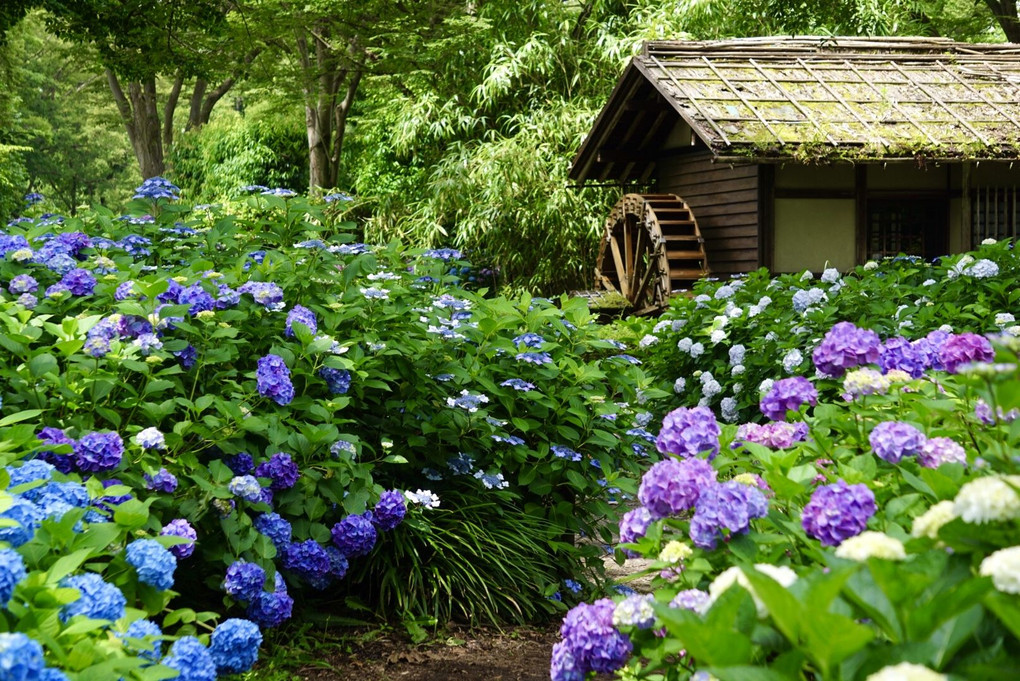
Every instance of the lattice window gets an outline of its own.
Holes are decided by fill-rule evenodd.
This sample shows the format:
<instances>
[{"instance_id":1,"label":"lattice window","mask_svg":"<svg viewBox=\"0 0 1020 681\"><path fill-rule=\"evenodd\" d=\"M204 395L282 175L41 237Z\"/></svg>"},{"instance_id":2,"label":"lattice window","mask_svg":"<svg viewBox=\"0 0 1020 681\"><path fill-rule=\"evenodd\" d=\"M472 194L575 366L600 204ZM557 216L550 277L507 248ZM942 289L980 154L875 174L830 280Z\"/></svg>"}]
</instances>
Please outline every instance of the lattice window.
<instances>
[{"instance_id":1,"label":"lattice window","mask_svg":"<svg viewBox=\"0 0 1020 681\"><path fill-rule=\"evenodd\" d=\"M1016 186L1009 187L981 187L971 191L971 208L972 246L975 246L985 239L1001 240L1020 236L1020 206L1018 206L1018 190Z\"/></svg>"},{"instance_id":2,"label":"lattice window","mask_svg":"<svg viewBox=\"0 0 1020 681\"><path fill-rule=\"evenodd\" d=\"M885 257L894 257L901 254L921 256L927 259L944 254L947 237L945 202L934 200L893 199L889 200L869 200L868 205L867 238L867 255L869 259L879 259Z\"/></svg>"}]
</instances>

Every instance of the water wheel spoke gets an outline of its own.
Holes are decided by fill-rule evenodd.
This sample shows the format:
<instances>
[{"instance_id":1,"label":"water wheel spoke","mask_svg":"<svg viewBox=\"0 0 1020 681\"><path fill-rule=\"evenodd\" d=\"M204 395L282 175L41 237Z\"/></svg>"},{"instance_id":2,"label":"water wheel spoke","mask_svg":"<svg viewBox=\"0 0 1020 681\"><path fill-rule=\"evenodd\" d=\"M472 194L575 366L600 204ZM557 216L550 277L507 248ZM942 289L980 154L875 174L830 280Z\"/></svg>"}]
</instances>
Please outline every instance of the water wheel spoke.
<instances>
[{"instance_id":1,"label":"water wheel spoke","mask_svg":"<svg viewBox=\"0 0 1020 681\"><path fill-rule=\"evenodd\" d=\"M620 286L620 293L629 299L629 289L626 269L624 265L623 257L620 251L619 245L615 237L611 237L610 245L617 274L617 278Z\"/></svg>"}]
</instances>

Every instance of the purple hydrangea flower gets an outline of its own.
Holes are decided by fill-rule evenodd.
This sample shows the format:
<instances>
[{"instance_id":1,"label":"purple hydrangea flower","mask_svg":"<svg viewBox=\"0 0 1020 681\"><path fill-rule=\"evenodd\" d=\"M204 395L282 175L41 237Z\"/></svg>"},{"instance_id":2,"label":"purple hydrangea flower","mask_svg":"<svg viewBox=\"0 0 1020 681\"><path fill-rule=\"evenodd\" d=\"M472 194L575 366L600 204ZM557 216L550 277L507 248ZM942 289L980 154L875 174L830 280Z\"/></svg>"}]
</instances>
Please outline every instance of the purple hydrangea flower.
<instances>
[{"instance_id":1,"label":"purple hydrangea flower","mask_svg":"<svg viewBox=\"0 0 1020 681\"><path fill-rule=\"evenodd\" d=\"M51 451L48 450L38 453L37 457L53 465L56 469L65 474L71 472L74 468L74 457L73 453L65 454L57 454ZM63 430L51 427L45 427L40 430L37 436L40 441L49 445L68 445L72 447L72 452L75 444L74 440L66 436Z\"/></svg>"},{"instance_id":2,"label":"purple hydrangea flower","mask_svg":"<svg viewBox=\"0 0 1020 681\"><path fill-rule=\"evenodd\" d=\"M238 559L227 568L224 583L224 589L226 593L238 601L247 602L255 600L263 592L266 574L262 567L257 564Z\"/></svg>"},{"instance_id":3,"label":"purple hydrangea flower","mask_svg":"<svg viewBox=\"0 0 1020 681\"><path fill-rule=\"evenodd\" d=\"M115 469L120 464L124 450L123 441L116 432L89 432L74 443L74 451L75 463L78 469L84 472L97 472Z\"/></svg>"},{"instance_id":4,"label":"purple hydrangea flower","mask_svg":"<svg viewBox=\"0 0 1020 681\"><path fill-rule=\"evenodd\" d=\"M389 531L395 529L403 520L406 514L406 505L403 494L397 490L387 490L382 493L378 502L373 510L372 522L379 531Z\"/></svg>"},{"instance_id":5,"label":"purple hydrangea flower","mask_svg":"<svg viewBox=\"0 0 1020 681\"><path fill-rule=\"evenodd\" d=\"M177 297L177 303L183 305L189 305L189 315L195 315L200 312L213 310L215 306L215 300L198 282L187 287L181 289Z\"/></svg>"},{"instance_id":6,"label":"purple hydrangea flower","mask_svg":"<svg viewBox=\"0 0 1020 681\"><path fill-rule=\"evenodd\" d=\"M873 492L864 484L849 485L842 479L836 483L817 488L802 513L802 526L809 536L819 539L824 546L837 546L846 539L860 534L866 527L868 519L877 511Z\"/></svg>"},{"instance_id":7,"label":"purple hydrangea flower","mask_svg":"<svg viewBox=\"0 0 1020 681\"><path fill-rule=\"evenodd\" d=\"M197 350L193 345L189 344L182 350L171 353L176 357L177 357L181 367L187 370L193 367L197 360Z\"/></svg>"},{"instance_id":8,"label":"purple hydrangea flower","mask_svg":"<svg viewBox=\"0 0 1020 681\"><path fill-rule=\"evenodd\" d=\"M271 310L281 309L283 306L283 300L284 292L280 286L271 282L264 282L248 281L238 287L237 291L242 294L246 293L251 294L256 302Z\"/></svg>"},{"instance_id":9,"label":"purple hydrangea flower","mask_svg":"<svg viewBox=\"0 0 1020 681\"><path fill-rule=\"evenodd\" d=\"M879 424L869 433L869 442L875 454L884 460L894 464L898 463L906 456L917 456L921 453L926 441L925 435L912 425L903 422L887 421Z\"/></svg>"},{"instance_id":10,"label":"purple hydrangea flower","mask_svg":"<svg viewBox=\"0 0 1020 681\"><path fill-rule=\"evenodd\" d=\"M150 585L161 591L171 588L174 583L174 574L177 564L177 559L170 551L157 541L153 539L137 539L126 546L126 561L135 568L140 582Z\"/></svg>"},{"instance_id":11,"label":"purple hydrangea flower","mask_svg":"<svg viewBox=\"0 0 1020 681\"><path fill-rule=\"evenodd\" d=\"M708 451L708 458L712 460L719 451L719 438L721 431L712 410L706 407L685 408L681 407L666 415L656 441L658 451L685 458L694 457Z\"/></svg>"},{"instance_id":12,"label":"purple hydrangea flower","mask_svg":"<svg viewBox=\"0 0 1020 681\"><path fill-rule=\"evenodd\" d=\"M172 536L190 540L186 543L179 543L167 548L172 553L179 559L183 559L189 557L193 554L197 537L197 532L186 519L180 518L172 520L163 527L160 533L161 536Z\"/></svg>"},{"instance_id":13,"label":"purple hydrangea flower","mask_svg":"<svg viewBox=\"0 0 1020 681\"><path fill-rule=\"evenodd\" d=\"M953 440L947 437L934 437L927 440L918 456L920 465L927 468L937 468L945 463L958 463L966 465L967 461L966 453L963 447Z\"/></svg>"},{"instance_id":14,"label":"purple hydrangea flower","mask_svg":"<svg viewBox=\"0 0 1020 681\"><path fill-rule=\"evenodd\" d=\"M350 387L351 383L351 373L347 370L339 369L331 367L322 367L319 371L319 376L326 381L327 387L332 394L337 395L346 394Z\"/></svg>"},{"instance_id":15,"label":"purple hydrangea flower","mask_svg":"<svg viewBox=\"0 0 1020 681\"><path fill-rule=\"evenodd\" d=\"M21 295L27 293L35 293L38 289L38 282L32 276L25 274L21 274L12 278L8 285L8 289L12 295Z\"/></svg>"},{"instance_id":16,"label":"purple hydrangea flower","mask_svg":"<svg viewBox=\"0 0 1020 681\"><path fill-rule=\"evenodd\" d=\"M314 588L318 590L322 590L328 587L333 581L343 579L349 567L347 559L335 546L330 545L324 548L330 560L330 569L327 574L309 580L309 584Z\"/></svg>"},{"instance_id":17,"label":"purple hydrangea flower","mask_svg":"<svg viewBox=\"0 0 1020 681\"><path fill-rule=\"evenodd\" d=\"M287 316L285 333L286 337L294 337L293 327L293 323L297 322L304 325L309 331L314 336L317 331L317 322L315 313L309 309L300 305L295 305L290 311Z\"/></svg>"},{"instance_id":18,"label":"purple hydrangea flower","mask_svg":"<svg viewBox=\"0 0 1020 681\"><path fill-rule=\"evenodd\" d=\"M278 551L282 551L283 548L290 543L292 534L292 528L290 523L276 512L268 512L260 515L255 519L254 524L256 530L268 537Z\"/></svg>"},{"instance_id":19,"label":"purple hydrangea flower","mask_svg":"<svg viewBox=\"0 0 1020 681\"><path fill-rule=\"evenodd\" d=\"M648 528L654 519L648 509L643 506L640 506L625 513L622 517L619 524L619 529L620 543L632 543L644 536ZM624 553L631 557L638 557L639 554L628 549L624 549Z\"/></svg>"},{"instance_id":20,"label":"purple hydrangea flower","mask_svg":"<svg viewBox=\"0 0 1020 681\"><path fill-rule=\"evenodd\" d=\"M210 636L210 653L218 674L236 674L248 671L258 659L258 651L263 639L260 629L253 621L237 618L230 618L219 624Z\"/></svg>"},{"instance_id":21,"label":"purple hydrangea flower","mask_svg":"<svg viewBox=\"0 0 1020 681\"><path fill-rule=\"evenodd\" d=\"M144 474L147 489L165 493L173 493L176 489L178 485L178 481L176 477L165 468L161 468L158 472L152 475Z\"/></svg>"},{"instance_id":22,"label":"purple hydrangea flower","mask_svg":"<svg viewBox=\"0 0 1020 681\"><path fill-rule=\"evenodd\" d=\"M941 330L932 330L925 337L914 342L917 351L924 354L925 360L929 368L939 371L946 370L940 358L940 351L943 344L953 335L949 333Z\"/></svg>"},{"instance_id":23,"label":"purple hydrangea flower","mask_svg":"<svg viewBox=\"0 0 1020 681\"><path fill-rule=\"evenodd\" d=\"M827 332L822 341L813 351L813 360L818 371L828 376L835 377L842 376L846 370L858 366L877 362L880 353L881 343L878 335L868 329L860 329L850 322L838 322Z\"/></svg>"},{"instance_id":24,"label":"purple hydrangea flower","mask_svg":"<svg viewBox=\"0 0 1020 681\"><path fill-rule=\"evenodd\" d=\"M897 336L886 340L881 347L879 359L879 365L883 372L887 373L891 370L902 370L914 378L919 378L931 365L926 345L909 341L905 338Z\"/></svg>"},{"instance_id":25,"label":"purple hydrangea flower","mask_svg":"<svg viewBox=\"0 0 1020 681\"><path fill-rule=\"evenodd\" d=\"M963 334L952 335L942 344L939 350L939 358L946 371L950 373L957 373L963 365L979 362L991 362L994 358L994 352L990 342L985 337L972 333L961 333Z\"/></svg>"},{"instance_id":26,"label":"purple hydrangea flower","mask_svg":"<svg viewBox=\"0 0 1020 681\"><path fill-rule=\"evenodd\" d=\"M740 442L751 442L775 449L786 449L798 442L805 440L809 431L808 425L802 421L791 423L780 421L774 421L761 425L752 423L742 424L738 429L734 442L734 447Z\"/></svg>"},{"instance_id":27,"label":"purple hydrangea flower","mask_svg":"<svg viewBox=\"0 0 1020 681\"><path fill-rule=\"evenodd\" d=\"M92 295L96 284L96 280L90 272L81 268L77 268L70 271L63 276L60 283L64 285L73 295L80 296L87 296Z\"/></svg>"},{"instance_id":28,"label":"purple hydrangea flower","mask_svg":"<svg viewBox=\"0 0 1020 681\"><path fill-rule=\"evenodd\" d=\"M587 677L587 672L574 657L569 646L566 641L560 641L553 646L550 665L550 675L551 681L584 681Z\"/></svg>"},{"instance_id":29,"label":"purple hydrangea flower","mask_svg":"<svg viewBox=\"0 0 1020 681\"><path fill-rule=\"evenodd\" d=\"M763 494L756 488L733 481L720 484L711 484L702 490L697 502L695 514L690 523L690 536L693 543L702 549L714 549L723 529L728 530L731 535L747 532L751 518L763 518L768 513L768 504Z\"/></svg>"},{"instance_id":30,"label":"purple hydrangea flower","mask_svg":"<svg viewBox=\"0 0 1020 681\"><path fill-rule=\"evenodd\" d=\"M334 525L331 531L333 542L341 552L348 558L367 555L375 545L378 536L369 513L355 515L350 515Z\"/></svg>"},{"instance_id":31,"label":"purple hydrangea flower","mask_svg":"<svg viewBox=\"0 0 1020 681\"><path fill-rule=\"evenodd\" d=\"M590 670L602 674L614 672L625 664L633 649L630 639L613 626L612 621L615 604L611 599L600 599L591 604L582 603L570 610L564 618L560 631L563 641L576 667L582 671L582 679Z\"/></svg>"},{"instance_id":32,"label":"purple hydrangea flower","mask_svg":"<svg viewBox=\"0 0 1020 681\"><path fill-rule=\"evenodd\" d=\"M295 485L300 475L300 471L297 465L287 453L279 452L272 455L269 460L258 465L255 471L256 476L271 479L270 488L274 490L289 489Z\"/></svg>"},{"instance_id":33,"label":"purple hydrangea flower","mask_svg":"<svg viewBox=\"0 0 1020 681\"><path fill-rule=\"evenodd\" d=\"M134 290L134 280L127 280L118 285L115 291L114 298L118 302L126 300L130 298L138 297Z\"/></svg>"},{"instance_id":34,"label":"purple hydrangea flower","mask_svg":"<svg viewBox=\"0 0 1020 681\"><path fill-rule=\"evenodd\" d=\"M712 602L710 594L704 591L697 589L688 589L680 592L670 601L669 606L674 608L691 610L702 615L708 609Z\"/></svg>"},{"instance_id":35,"label":"purple hydrangea flower","mask_svg":"<svg viewBox=\"0 0 1020 681\"><path fill-rule=\"evenodd\" d=\"M247 613L250 618L262 627L276 627L291 617L293 605L293 600L288 594L282 577L277 573L275 577L275 591L262 593L250 603Z\"/></svg>"},{"instance_id":36,"label":"purple hydrangea flower","mask_svg":"<svg viewBox=\"0 0 1020 681\"><path fill-rule=\"evenodd\" d=\"M294 388L291 382L289 370L281 356L269 354L258 360L258 367L256 372L257 388L260 395L271 399L281 406L289 404L294 399Z\"/></svg>"},{"instance_id":37,"label":"purple hydrangea flower","mask_svg":"<svg viewBox=\"0 0 1020 681\"><path fill-rule=\"evenodd\" d=\"M700 459L690 459L680 460L669 458L655 464L643 475L638 494L638 498L642 505L647 508L654 520L681 513L694 507L702 491L716 481L716 472L707 461Z\"/></svg>"},{"instance_id":38,"label":"purple hydrangea flower","mask_svg":"<svg viewBox=\"0 0 1020 681\"><path fill-rule=\"evenodd\" d=\"M322 546L312 538L301 542L295 542L286 546L282 553L282 563L284 568L293 572L305 580L310 582L320 579L329 574L331 567L331 562L328 554Z\"/></svg>"},{"instance_id":39,"label":"purple hydrangea flower","mask_svg":"<svg viewBox=\"0 0 1020 681\"><path fill-rule=\"evenodd\" d=\"M807 404L813 406L817 403L818 393L813 384L805 378L798 376L775 381L771 389L761 400L759 405L762 414L773 421L785 421L787 411L798 411L802 405Z\"/></svg>"}]
</instances>

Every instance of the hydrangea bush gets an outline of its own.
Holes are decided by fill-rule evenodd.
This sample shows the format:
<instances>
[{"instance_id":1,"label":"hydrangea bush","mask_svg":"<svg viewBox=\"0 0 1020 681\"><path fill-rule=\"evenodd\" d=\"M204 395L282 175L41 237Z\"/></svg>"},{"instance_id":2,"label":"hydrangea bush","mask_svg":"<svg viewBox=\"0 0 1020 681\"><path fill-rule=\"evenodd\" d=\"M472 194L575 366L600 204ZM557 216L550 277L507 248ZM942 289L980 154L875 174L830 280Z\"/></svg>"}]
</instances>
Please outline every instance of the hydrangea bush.
<instances>
[{"instance_id":1,"label":"hydrangea bush","mask_svg":"<svg viewBox=\"0 0 1020 681\"><path fill-rule=\"evenodd\" d=\"M563 578L582 575L588 561L600 567L598 543L573 543L578 536L611 538L601 519L615 514L614 500L635 490L640 458L655 455L640 422L643 401L658 396L634 358L597 335L583 301L493 297L462 287L466 261L453 248L427 251L357 243L348 225L332 223L324 204L283 191L259 190L232 206L188 206L171 182L155 177L141 185L123 217L99 207L70 219L48 214L14 220L0 236L0 442L0 598L6 597L0 630L23 632L41 661L78 679L141 678L208 678L249 668L256 656L262 629L280 625L295 613L299 602L396 607L390 616L529 619L564 607L549 598Z\"/></svg>"},{"instance_id":2,"label":"hydrangea bush","mask_svg":"<svg viewBox=\"0 0 1020 681\"><path fill-rule=\"evenodd\" d=\"M1020 343L1009 309L1016 307L1015 281L995 281L985 265L963 301L936 303L963 320L955 329L926 330L941 319L915 310L916 340L899 336L907 328L875 313L874 331L841 319L795 346L758 362L771 380L753 405L757 422L725 424L722 405L674 408L662 420L656 443L665 458L644 472L634 508L621 521L617 555L649 558L652 592L579 605L568 613L550 660L553 681L583 680L611 668L622 678L791 681L807 678L876 681L891 679L996 679L1011 676L1020 648ZM878 282L867 285L880 310L916 263L903 261L878 269L890 291L881 295ZM700 441L696 448L675 447L677 422L698 433L709 432L715 421L716 444ZM767 306L775 320L803 319L797 301L778 298ZM1013 265L1009 248L989 245L980 252L1000 273ZM796 351L802 362L793 378L778 360ZM738 361L748 367L760 350L749 342ZM968 275L961 259L943 285ZM591 650L605 651L610 660L592 658ZM964 323L985 333L962 330Z\"/></svg>"}]
</instances>

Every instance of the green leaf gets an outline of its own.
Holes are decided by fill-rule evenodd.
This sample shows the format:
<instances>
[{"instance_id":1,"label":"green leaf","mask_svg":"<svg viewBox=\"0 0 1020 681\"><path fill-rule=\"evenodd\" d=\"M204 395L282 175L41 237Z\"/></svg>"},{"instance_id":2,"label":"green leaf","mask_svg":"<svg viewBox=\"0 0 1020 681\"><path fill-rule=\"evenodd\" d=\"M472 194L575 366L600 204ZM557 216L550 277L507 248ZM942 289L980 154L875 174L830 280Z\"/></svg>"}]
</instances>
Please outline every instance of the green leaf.
<instances>
[{"instance_id":1,"label":"green leaf","mask_svg":"<svg viewBox=\"0 0 1020 681\"><path fill-rule=\"evenodd\" d=\"M0 420L0 427L8 426L23 421L36 418L38 416L43 413L42 410L35 409L16 412L7 416Z\"/></svg>"},{"instance_id":2,"label":"green leaf","mask_svg":"<svg viewBox=\"0 0 1020 681\"><path fill-rule=\"evenodd\" d=\"M59 558L51 565L46 574L46 584L55 584L63 578L76 570L93 554L93 550L89 549L81 549L70 554Z\"/></svg>"},{"instance_id":3,"label":"green leaf","mask_svg":"<svg viewBox=\"0 0 1020 681\"><path fill-rule=\"evenodd\" d=\"M28 363L29 369L33 377L38 378L50 372L58 373L58 364L57 360L52 354L46 353L35 355Z\"/></svg>"}]
</instances>

